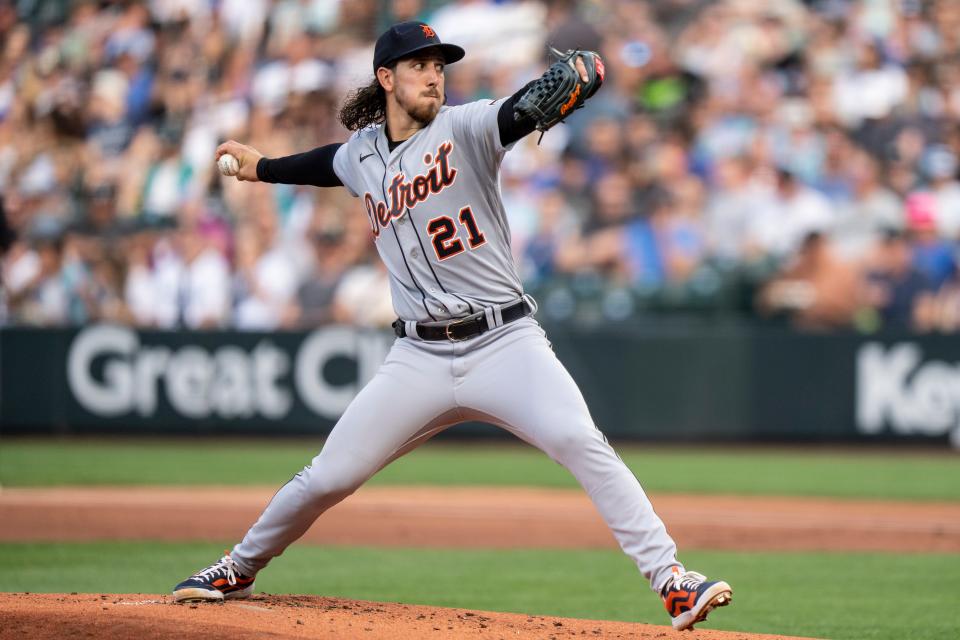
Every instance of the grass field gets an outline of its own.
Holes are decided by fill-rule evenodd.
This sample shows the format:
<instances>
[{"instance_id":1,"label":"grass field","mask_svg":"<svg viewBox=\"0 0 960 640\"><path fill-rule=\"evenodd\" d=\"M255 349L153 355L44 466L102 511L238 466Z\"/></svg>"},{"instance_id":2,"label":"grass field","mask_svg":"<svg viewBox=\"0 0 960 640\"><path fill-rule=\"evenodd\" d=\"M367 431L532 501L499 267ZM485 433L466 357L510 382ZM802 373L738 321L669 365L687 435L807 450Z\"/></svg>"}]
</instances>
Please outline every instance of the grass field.
<instances>
[{"instance_id":1,"label":"grass field","mask_svg":"<svg viewBox=\"0 0 960 640\"><path fill-rule=\"evenodd\" d=\"M586 618L668 623L658 598L650 593L625 555L615 551L493 550L328 548L294 545L258 579L258 589L274 593L310 593L354 598ZM939 554L682 552L681 559L694 569L729 580L735 588L735 605L711 617L711 628L843 639L927 639L960 637L960 556ZM667 447L617 448L649 492L665 492L827 496L844 498L960 501L960 457L947 453ZM206 484L279 486L312 458L320 443L311 441L205 440L37 440L0 438L0 485L10 487L100 485L175 485ZM229 543L114 543L0 544L0 591L164 593L183 577L214 560ZM398 485L479 485L576 487L571 475L537 451L526 446L429 444L381 472L370 483Z\"/></svg>"},{"instance_id":2,"label":"grass field","mask_svg":"<svg viewBox=\"0 0 960 640\"><path fill-rule=\"evenodd\" d=\"M515 550L479 551L410 549L328 548L293 546L257 579L258 590L274 593L311 593L362 599L586 618L668 623L658 598L647 589L628 560L619 552L603 550L581 551ZM690 566L726 579L735 587L735 605L711 616L710 628L842 639L930 640L955 637L960 625L956 596L960 591L960 556L939 555L690 552L681 557ZM176 581L214 560L222 547L215 544L117 543L87 544L0 544L0 591L138 593L167 593Z\"/></svg>"},{"instance_id":3,"label":"grass field","mask_svg":"<svg viewBox=\"0 0 960 640\"><path fill-rule=\"evenodd\" d=\"M948 453L933 455L909 452L832 452L813 450L670 447L630 447L618 447L618 451L649 492L724 493L748 495L795 495L916 500L960 500L960 457ZM0 440L0 485L13 487L75 485L183 485L216 483L226 485L280 485L310 460L322 443L315 441L199 440L116 441L104 440L47 441L4 438ZM478 485L572 487L578 486L567 471L530 446L471 444L464 445L428 444L388 467L371 480L371 484L410 485Z\"/></svg>"}]
</instances>

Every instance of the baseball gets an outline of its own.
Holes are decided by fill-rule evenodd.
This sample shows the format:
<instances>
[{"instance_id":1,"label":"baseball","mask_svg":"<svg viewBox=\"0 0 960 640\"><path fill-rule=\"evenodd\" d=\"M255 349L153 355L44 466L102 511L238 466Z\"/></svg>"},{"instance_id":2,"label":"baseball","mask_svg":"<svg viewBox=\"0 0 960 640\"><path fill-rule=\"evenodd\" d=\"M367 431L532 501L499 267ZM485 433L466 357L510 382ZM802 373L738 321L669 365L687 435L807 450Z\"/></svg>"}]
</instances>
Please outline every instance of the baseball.
<instances>
[{"instance_id":1,"label":"baseball","mask_svg":"<svg viewBox=\"0 0 960 640\"><path fill-rule=\"evenodd\" d=\"M236 157L230 154L223 154L218 160L218 167L221 174L225 176L235 176L239 171L239 163Z\"/></svg>"}]
</instances>

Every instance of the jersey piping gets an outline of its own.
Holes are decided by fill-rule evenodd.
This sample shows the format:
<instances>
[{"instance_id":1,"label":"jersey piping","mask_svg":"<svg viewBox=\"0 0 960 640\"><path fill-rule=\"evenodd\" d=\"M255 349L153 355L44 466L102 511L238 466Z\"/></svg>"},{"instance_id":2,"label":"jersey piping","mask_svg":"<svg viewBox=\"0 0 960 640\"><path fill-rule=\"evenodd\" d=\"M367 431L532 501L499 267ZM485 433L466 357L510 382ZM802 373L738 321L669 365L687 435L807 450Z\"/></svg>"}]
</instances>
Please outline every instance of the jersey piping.
<instances>
[{"instance_id":1,"label":"jersey piping","mask_svg":"<svg viewBox=\"0 0 960 640\"><path fill-rule=\"evenodd\" d=\"M425 311L432 320L436 321L437 319L430 311L429 306L426 301L426 294L423 288L421 287L407 261L406 256L401 243L397 232L396 225L391 224L392 231L398 246L399 251L405 267L413 283L421 295L422 303ZM387 178L387 164L383 157L375 139L374 144L375 150L384 167L384 174L381 180L381 189L385 202L387 199L386 191L384 184Z\"/></svg>"},{"instance_id":2,"label":"jersey piping","mask_svg":"<svg viewBox=\"0 0 960 640\"><path fill-rule=\"evenodd\" d=\"M449 293L438 276L429 258L418 230L417 225L413 224L413 219L409 208L407 208L406 213L411 226L420 246L422 255L424 255L431 272L440 289L446 294L451 295L467 305L468 310L472 314L474 311L471 303L455 293ZM403 154L402 152L398 158L398 164L402 172L405 173L402 164Z\"/></svg>"}]
</instances>

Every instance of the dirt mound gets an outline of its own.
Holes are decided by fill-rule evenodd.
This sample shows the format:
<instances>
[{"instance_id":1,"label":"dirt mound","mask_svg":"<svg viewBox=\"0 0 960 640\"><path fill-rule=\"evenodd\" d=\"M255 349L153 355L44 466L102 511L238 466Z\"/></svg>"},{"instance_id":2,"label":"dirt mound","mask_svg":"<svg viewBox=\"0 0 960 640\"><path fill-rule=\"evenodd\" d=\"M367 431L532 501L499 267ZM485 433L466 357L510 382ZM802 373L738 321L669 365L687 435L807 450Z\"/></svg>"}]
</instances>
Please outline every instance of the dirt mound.
<instances>
[{"instance_id":1,"label":"dirt mound","mask_svg":"<svg viewBox=\"0 0 960 640\"><path fill-rule=\"evenodd\" d=\"M169 596L88 594L0 594L0 638L30 638L34 640L91 637L109 640L123 638L162 640L190 637L228 637L232 640L314 638L348 638L404 640L503 639L526 639L562 640L566 638L724 640L772 640L786 637L700 629L692 633L675 632L668 627L628 623L534 616L305 596L280 596L260 595L244 601L200 605L174 604Z\"/></svg>"},{"instance_id":2,"label":"dirt mound","mask_svg":"<svg viewBox=\"0 0 960 640\"><path fill-rule=\"evenodd\" d=\"M301 543L391 546L483 548L616 548L614 539L583 491L518 488L468 487L366 487L324 515L306 534ZM811 498L658 495L652 501L681 549L812 550L860 550L910 552L960 552L960 504L838 500ZM275 492L275 488L106 487L100 488L4 489L0 492L0 541L143 540L239 540Z\"/></svg>"}]
</instances>

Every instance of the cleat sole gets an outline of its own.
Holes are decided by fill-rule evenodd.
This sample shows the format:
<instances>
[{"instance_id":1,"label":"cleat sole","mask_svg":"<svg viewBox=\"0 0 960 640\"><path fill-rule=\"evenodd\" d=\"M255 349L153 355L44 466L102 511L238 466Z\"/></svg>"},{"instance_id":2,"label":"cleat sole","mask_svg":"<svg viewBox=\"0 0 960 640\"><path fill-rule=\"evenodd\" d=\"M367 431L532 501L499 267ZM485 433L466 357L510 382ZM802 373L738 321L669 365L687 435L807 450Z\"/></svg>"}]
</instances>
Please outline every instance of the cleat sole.
<instances>
[{"instance_id":1,"label":"cleat sole","mask_svg":"<svg viewBox=\"0 0 960 640\"><path fill-rule=\"evenodd\" d=\"M730 604L732 600L732 592L721 592L713 597L703 608L689 629L693 631L693 625L705 621L707 618L708 614L716 608L726 606Z\"/></svg>"},{"instance_id":2,"label":"cleat sole","mask_svg":"<svg viewBox=\"0 0 960 640\"><path fill-rule=\"evenodd\" d=\"M226 600L250 598L254 591L254 585L252 584L245 588L225 593L218 590L212 590L200 588L190 588L180 589L173 592L174 602L179 603L187 602L192 603L205 602L222 603Z\"/></svg>"},{"instance_id":3,"label":"cleat sole","mask_svg":"<svg viewBox=\"0 0 960 640\"><path fill-rule=\"evenodd\" d=\"M183 589L173 592L174 602L178 603L185 602L193 603L200 602L211 602L222 603L224 600L224 595L218 591L212 591L204 589L194 588Z\"/></svg>"},{"instance_id":4,"label":"cleat sole","mask_svg":"<svg viewBox=\"0 0 960 640\"><path fill-rule=\"evenodd\" d=\"M248 598L253 595L254 589L254 584L250 584L249 586L241 590L231 591L224 594L224 599L228 600L231 599L244 599Z\"/></svg>"}]
</instances>

